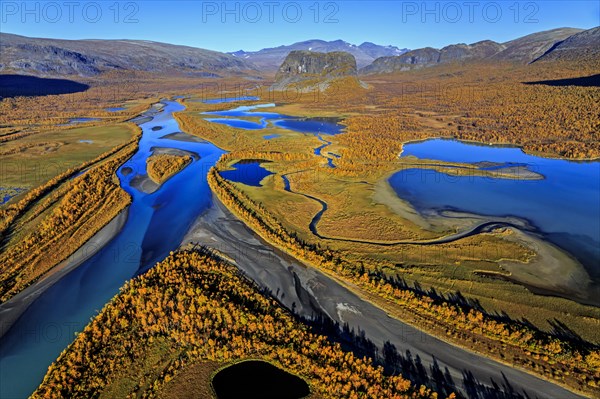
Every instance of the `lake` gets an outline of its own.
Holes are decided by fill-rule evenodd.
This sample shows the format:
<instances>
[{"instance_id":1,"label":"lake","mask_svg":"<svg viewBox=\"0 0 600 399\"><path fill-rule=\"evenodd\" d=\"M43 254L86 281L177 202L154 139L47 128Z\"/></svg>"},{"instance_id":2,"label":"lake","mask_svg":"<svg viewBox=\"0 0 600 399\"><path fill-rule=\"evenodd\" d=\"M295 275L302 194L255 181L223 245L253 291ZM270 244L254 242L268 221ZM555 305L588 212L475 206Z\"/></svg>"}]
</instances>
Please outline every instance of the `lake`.
<instances>
[{"instance_id":1,"label":"lake","mask_svg":"<svg viewBox=\"0 0 600 399\"><path fill-rule=\"evenodd\" d=\"M453 209L482 215L503 216L514 216L528 220L550 241L571 253L581 262L592 277L598 280L600 276L600 162L580 162L546 158L526 154L518 148L513 147L482 145L442 139L433 139L420 142L408 143L404 147L401 157L413 156L422 159L483 165L482 169L497 170L516 165L526 166L530 170L540 174L545 178L536 180L497 178L474 176L454 176L429 169L408 169L395 173L388 181L400 198L409 201L418 211Z\"/></svg>"},{"instance_id":2,"label":"lake","mask_svg":"<svg viewBox=\"0 0 600 399\"><path fill-rule=\"evenodd\" d=\"M233 170L220 171L221 176L226 179L235 182L242 183L247 185L261 187L260 182L267 176L274 174L267 170L260 165L260 161L244 160L232 165Z\"/></svg>"},{"instance_id":3,"label":"lake","mask_svg":"<svg viewBox=\"0 0 600 399\"><path fill-rule=\"evenodd\" d=\"M270 123L275 127L290 130L297 132L316 135L324 134L329 135L334 135L342 132L344 126L339 124L339 118L323 118L319 117L309 118L289 116L273 112L254 111L260 109L275 107L276 105L272 103L248 106L241 106L231 110L204 112L201 114L220 116L229 118L207 118L208 121L224 124L234 127L245 129L257 129L266 128ZM260 123L240 118L261 118Z\"/></svg>"}]
</instances>

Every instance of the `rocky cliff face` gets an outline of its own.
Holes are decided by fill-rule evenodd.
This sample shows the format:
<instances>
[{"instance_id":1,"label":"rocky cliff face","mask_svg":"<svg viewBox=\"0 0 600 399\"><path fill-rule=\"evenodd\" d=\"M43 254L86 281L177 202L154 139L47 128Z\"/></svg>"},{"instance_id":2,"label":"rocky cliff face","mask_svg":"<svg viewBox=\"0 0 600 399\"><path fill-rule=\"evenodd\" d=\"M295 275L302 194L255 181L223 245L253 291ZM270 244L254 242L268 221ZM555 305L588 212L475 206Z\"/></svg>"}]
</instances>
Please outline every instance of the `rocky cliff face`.
<instances>
[{"instance_id":1,"label":"rocky cliff face","mask_svg":"<svg viewBox=\"0 0 600 399\"><path fill-rule=\"evenodd\" d=\"M333 79L350 76L351 77L357 77L357 67L355 58L351 54L344 52L338 52L322 53L307 51L292 51L286 58L278 70L276 77L276 82L274 89L283 89L291 84L304 82L321 85Z\"/></svg>"},{"instance_id":2,"label":"rocky cliff face","mask_svg":"<svg viewBox=\"0 0 600 399\"><path fill-rule=\"evenodd\" d=\"M290 45L284 45L272 48L266 48L258 51L250 52L241 50L229 54L234 55L239 58L252 63L257 66L260 70L276 72L280 66L290 52L300 50L326 53L343 51L352 54L356 60L357 66L360 68L370 64L377 58L384 56L393 56L400 55L409 50L398 48L394 46L383 46L368 42L363 43L359 46L340 40L331 41L315 40L306 40L308 41L297 42Z\"/></svg>"},{"instance_id":3,"label":"rocky cliff face","mask_svg":"<svg viewBox=\"0 0 600 399\"><path fill-rule=\"evenodd\" d=\"M276 80L287 78L320 77L327 78L357 75L357 67L355 59L351 54L344 52L338 52L322 53L307 51L292 51L286 58L277 73Z\"/></svg>"},{"instance_id":4,"label":"rocky cliff face","mask_svg":"<svg viewBox=\"0 0 600 399\"><path fill-rule=\"evenodd\" d=\"M231 55L197 48L146 41L122 40L65 40L32 38L9 34L0 33L0 72L7 73L30 74L44 76L67 76L72 75L91 76L112 70L129 70L155 72L214 73L236 73L253 69L250 64Z\"/></svg>"}]
</instances>

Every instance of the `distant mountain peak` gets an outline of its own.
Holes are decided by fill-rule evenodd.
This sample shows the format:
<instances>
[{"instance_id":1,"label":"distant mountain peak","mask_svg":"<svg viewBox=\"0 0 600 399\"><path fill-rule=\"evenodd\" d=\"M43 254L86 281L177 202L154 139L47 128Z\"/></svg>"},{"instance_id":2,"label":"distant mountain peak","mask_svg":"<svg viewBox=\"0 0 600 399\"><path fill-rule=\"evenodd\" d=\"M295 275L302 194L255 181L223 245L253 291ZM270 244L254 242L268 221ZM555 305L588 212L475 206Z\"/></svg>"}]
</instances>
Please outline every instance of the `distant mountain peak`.
<instances>
[{"instance_id":1,"label":"distant mountain peak","mask_svg":"<svg viewBox=\"0 0 600 399\"><path fill-rule=\"evenodd\" d=\"M276 82L272 87L273 90L283 90L292 86L298 89L307 91L318 90L325 90L334 80L342 78L349 78L358 85L356 60L351 53L342 51L328 52L315 52L303 50L293 50L286 57L276 74Z\"/></svg>"},{"instance_id":2,"label":"distant mountain peak","mask_svg":"<svg viewBox=\"0 0 600 399\"><path fill-rule=\"evenodd\" d=\"M255 65L262 70L273 71L277 70L290 52L296 50L303 50L326 53L338 51L345 51L353 55L359 68L366 66L381 56L389 56L402 54L408 50L389 45L379 45L369 42L365 42L360 45L350 43L341 39L326 41L319 39L312 39L271 48L267 48L253 52L240 50L235 52L229 53L235 56L242 57Z\"/></svg>"}]
</instances>

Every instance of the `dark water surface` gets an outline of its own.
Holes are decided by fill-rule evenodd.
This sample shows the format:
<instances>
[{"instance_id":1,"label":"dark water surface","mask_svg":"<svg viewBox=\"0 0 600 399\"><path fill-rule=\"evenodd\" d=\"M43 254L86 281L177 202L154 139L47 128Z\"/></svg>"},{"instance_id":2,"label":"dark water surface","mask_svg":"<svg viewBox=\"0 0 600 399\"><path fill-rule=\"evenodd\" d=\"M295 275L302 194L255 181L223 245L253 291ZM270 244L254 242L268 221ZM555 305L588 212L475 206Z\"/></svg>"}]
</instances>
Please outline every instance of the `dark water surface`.
<instances>
[{"instance_id":1,"label":"dark water surface","mask_svg":"<svg viewBox=\"0 0 600 399\"><path fill-rule=\"evenodd\" d=\"M262 167L259 161L251 161L247 160L238 162L231 166L235 169L220 172L222 177L231 181L259 187L262 180L273 173Z\"/></svg>"},{"instance_id":2,"label":"dark water surface","mask_svg":"<svg viewBox=\"0 0 600 399\"><path fill-rule=\"evenodd\" d=\"M311 393L308 384L301 378L271 364L263 361L250 360L235 364L225 368L217 373L214 377L212 383L218 399L298 399L306 397Z\"/></svg>"}]
</instances>

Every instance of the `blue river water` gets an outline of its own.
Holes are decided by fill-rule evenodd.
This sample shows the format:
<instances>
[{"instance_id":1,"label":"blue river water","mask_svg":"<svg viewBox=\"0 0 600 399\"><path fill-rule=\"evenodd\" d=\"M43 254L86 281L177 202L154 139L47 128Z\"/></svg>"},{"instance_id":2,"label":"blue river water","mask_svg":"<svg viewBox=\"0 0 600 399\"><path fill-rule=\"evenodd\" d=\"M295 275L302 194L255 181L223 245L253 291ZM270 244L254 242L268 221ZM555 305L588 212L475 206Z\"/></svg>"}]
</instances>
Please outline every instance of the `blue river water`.
<instances>
[{"instance_id":1,"label":"blue river water","mask_svg":"<svg viewBox=\"0 0 600 399\"><path fill-rule=\"evenodd\" d=\"M211 204L211 194L206 180L207 172L224 152L212 144L177 141L160 138L168 134L181 131L171 114L184 108L176 102L166 102L166 108L151 121L141 125L143 132L138 152L119 169L117 173L123 187L132 197L127 220L121 232L101 250L46 291L28 308L12 327L0 340L0 395L1 399L25 398L33 392L41 381L48 367L74 338L74 333L81 330L89 321L118 291L125 282L151 267L178 246L198 215ZM129 185L136 174L145 174L146 158L150 155L152 147L163 147L176 148L197 153L200 157L168 181L158 190L152 194L146 194ZM161 131L152 131L154 126L164 126ZM130 168L132 172L123 174L124 168Z\"/></svg>"},{"instance_id":2,"label":"blue river water","mask_svg":"<svg viewBox=\"0 0 600 399\"><path fill-rule=\"evenodd\" d=\"M228 97L209 99L203 100L201 101L208 104L227 103L241 101L255 101L259 100L259 97L253 96L242 96L238 97Z\"/></svg>"},{"instance_id":3,"label":"blue river water","mask_svg":"<svg viewBox=\"0 0 600 399\"><path fill-rule=\"evenodd\" d=\"M181 131L171 113L185 109L179 103L165 100L166 107L150 121L140 125L143 132L138 151L117 170L122 188L133 197L127 219L121 231L102 249L45 291L38 299L33 302L0 340L0 399L19 399L28 397L38 386L50 365L88 323L118 291L125 282L149 269L178 247L184 236L198 216L211 205L212 197L206 178L209 170L225 152L212 144L172 140L165 136ZM171 178L152 194L145 194L131 184L135 176L146 174L146 160L157 147L180 149L196 153L200 157ZM271 173L262 167L258 161L241 161L234 165L235 170L221 172L225 178L260 187L260 181ZM343 127L333 122L309 119L299 119L289 128L314 134L327 133L323 131L340 132ZM253 109L271 107L275 104L264 104L259 106L241 107L212 114L230 117L259 116L265 120L280 119L285 116L275 113L253 113Z\"/></svg>"},{"instance_id":4,"label":"blue river water","mask_svg":"<svg viewBox=\"0 0 600 399\"><path fill-rule=\"evenodd\" d=\"M259 109L274 107L275 104L270 103L248 106L241 106L230 110L220 111L204 112L203 115L212 115L225 117L229 118L207 118L208 121L224 124L238 128L256 130L266 128L270 123L275 127L291 130L302 133L317 135L323 134L328 135L340 134L345 126L338 124L339 118L306 118L290 116L272 112L260 112L254 110ZM261 117L260 123L241 118L251 118Z\"/></svg>"},{"instance_id":5,"label":"blue river water","mask_svg":"<svg viewBox=\"0 0 600 399\"><path fill-rule=\"evenodd\" d=\"M427 169L409 169L398 172L391 176L389 183L400 197L408 201L418 210L437 209L452 209L484 215L502 216L509 215L527 219L542 232L547 239L571 253L584 265L593 278L600 279L600 162L581 162L544 158L525 154L519 148L471 144L453 140L434 139L410 144L404 146L402 157L413 156L422 159L467 163L489 162L497 164L484 169L495 169L508 166L526 165L528 169L543 175L543 180L512 179L471 176L458 177Z\"/></svg>"}]
</instances>

